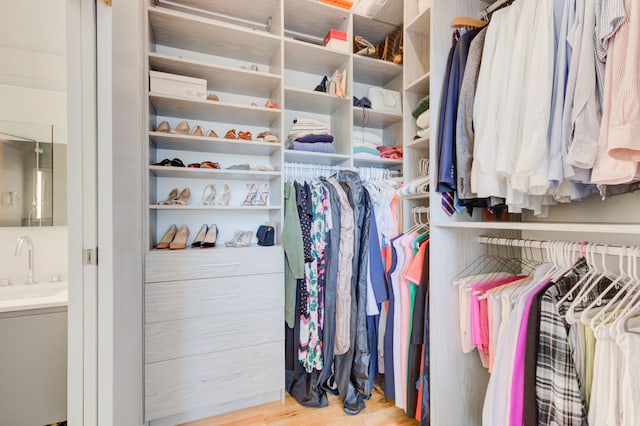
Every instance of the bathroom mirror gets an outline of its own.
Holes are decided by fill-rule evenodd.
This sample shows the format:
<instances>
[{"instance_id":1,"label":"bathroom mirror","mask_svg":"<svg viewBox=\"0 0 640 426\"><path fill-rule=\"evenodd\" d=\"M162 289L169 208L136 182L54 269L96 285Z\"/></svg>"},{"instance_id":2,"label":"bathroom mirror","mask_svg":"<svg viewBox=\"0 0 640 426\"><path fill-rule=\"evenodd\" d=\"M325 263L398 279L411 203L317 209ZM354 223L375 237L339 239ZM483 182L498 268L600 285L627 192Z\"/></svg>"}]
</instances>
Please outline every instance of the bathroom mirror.
<instances>
[{"instance_id":1,"label":"bathroom mirror","mask_svg":"<svg viewBox=\"0 0 640 426\"><path fill-rule=\"evenodd\" d=\"M36 123L27 123L0 121L0 226L7 227L61 226L66 224L66 140L62 130L52 125Z\"/></svg>"}]
</instances>

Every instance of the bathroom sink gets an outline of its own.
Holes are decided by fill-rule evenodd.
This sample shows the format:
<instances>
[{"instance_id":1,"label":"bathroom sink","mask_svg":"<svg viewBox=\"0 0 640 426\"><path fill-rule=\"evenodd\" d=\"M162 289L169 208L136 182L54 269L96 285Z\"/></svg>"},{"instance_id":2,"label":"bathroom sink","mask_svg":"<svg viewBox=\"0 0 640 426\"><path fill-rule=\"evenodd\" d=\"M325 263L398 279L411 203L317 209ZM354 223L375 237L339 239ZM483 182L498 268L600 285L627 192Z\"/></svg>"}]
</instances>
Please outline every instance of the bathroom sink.
<instances>
[{"instance_id":1,"label":"bathroom sink","mask_svg":"<svg viewBox=\"0 0 640 426\"><path fill-rule=\"evenodd\" d=\"M25 285L13 285L4 287L0 287L0 301L44 298L56 296L67 290L67 283L61 282L56 283L48 283Z\"/></svg>"}]
</instances>

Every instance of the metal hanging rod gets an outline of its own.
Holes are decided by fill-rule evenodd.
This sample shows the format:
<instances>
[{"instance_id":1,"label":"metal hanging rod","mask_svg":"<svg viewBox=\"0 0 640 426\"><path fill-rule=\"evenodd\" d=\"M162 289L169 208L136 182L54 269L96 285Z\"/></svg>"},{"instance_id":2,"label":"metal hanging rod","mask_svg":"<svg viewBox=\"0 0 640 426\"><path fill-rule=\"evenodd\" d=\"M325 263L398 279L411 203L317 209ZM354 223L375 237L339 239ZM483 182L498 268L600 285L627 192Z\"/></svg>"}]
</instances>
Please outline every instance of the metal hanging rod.
<instances>
[{"instance_id":1,"label":"metal hanging rod","mask_svg":"<svg viewBox=\"0 0 640 426\"><path fill-rule=\"evenodd\" d=\"M563 243L568 247L573 246L577 248L584 247L588 247L590 251L599 254L618 256L632 254L631 250L640 248L636 246L623 247L589 243L588 241L582 242L558 241L525 240L500 237L492 237L480 236L477 241L482 244L493 245L507 246L523 248L546 249L555 247L561 247ZM633 255L640 258L640 250L639 249Z\"/></svg>"},{"instance_id":2,"label":"metal hanging rod","mask_svg":"<svg viewBox=\"0 0 640 426\"><path fill-rule=\"evenodd\" d=\"M499 9L512 1L513 0L498 0L488 6L483 10L479 13L479 15L483 20L488 21L488 17L495 11Z\"/></svg>"}]
</instances>

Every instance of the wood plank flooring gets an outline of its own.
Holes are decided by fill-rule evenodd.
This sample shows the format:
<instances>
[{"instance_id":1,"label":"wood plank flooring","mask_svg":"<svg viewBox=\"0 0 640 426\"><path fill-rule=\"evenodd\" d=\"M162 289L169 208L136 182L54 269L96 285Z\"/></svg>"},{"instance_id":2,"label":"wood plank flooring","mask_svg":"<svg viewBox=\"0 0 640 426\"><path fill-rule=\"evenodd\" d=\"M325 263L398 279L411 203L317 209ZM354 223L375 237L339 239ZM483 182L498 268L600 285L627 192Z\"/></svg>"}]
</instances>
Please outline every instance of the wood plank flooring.
<instances>
[{"instance_id":1,"label":"wood plank flooring","mask_svg":"<svg viewBox=\"0 0 640 426\"><path fill-rule=\"evenodd\" d=\"M379 388L375 388L371 399L365 402L366 408L356 416L348 416L342 409L342 404L338 396L329 395L329 406L324 408L307 408L302 406L292 397L287 393L284 403L274 402L185 424L181 426L259 426L263 425L276 426L291 425L320 426L329 425L352 426L360 425L367 426L385 426L398 425L415 426L420 424L416 420L407 418L403 410L395 407L394 402L386 399Z\"/></svg>"}]
</instances>

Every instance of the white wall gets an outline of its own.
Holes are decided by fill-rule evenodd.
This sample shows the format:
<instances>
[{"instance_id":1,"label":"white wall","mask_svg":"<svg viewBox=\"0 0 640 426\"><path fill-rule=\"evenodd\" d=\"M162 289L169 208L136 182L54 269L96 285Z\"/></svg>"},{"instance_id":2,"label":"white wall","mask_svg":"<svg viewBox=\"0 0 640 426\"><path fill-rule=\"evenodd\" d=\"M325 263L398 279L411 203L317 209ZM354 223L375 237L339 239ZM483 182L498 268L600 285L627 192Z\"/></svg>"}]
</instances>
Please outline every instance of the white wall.
<instances>
[{"instance_id":1,"label":"white wall","mask_svg":"<svg viewBox=\"0 0 640 426\"><path fill-rule=\"evenodd\" d=\"M52 124L59 130L55 137L57 142L66 143L67 114L66 101L66 16L64 0L0 0L0 76L0 120ZM13 256L13 248L17 237L26 233L34 239L36 259L36 277L41 281L47 280L53 275L67 275L67 227L45 227L40 228L0 228L0 278L10 278L16 282L26 279L27 269L25 257L19 258Z\"/></svg>"}]
</instances>

